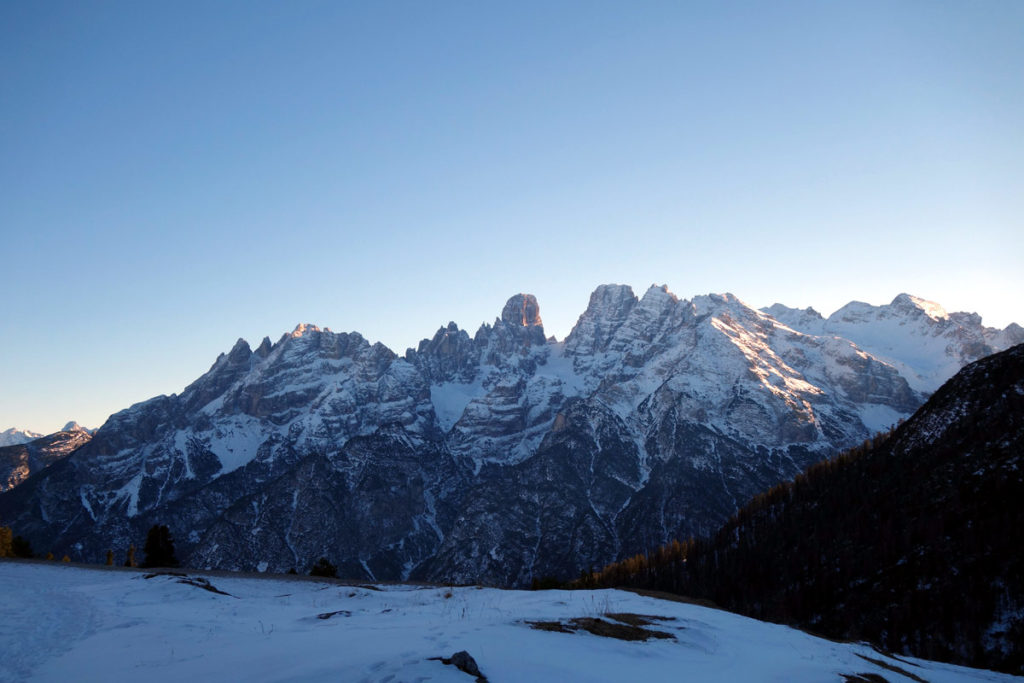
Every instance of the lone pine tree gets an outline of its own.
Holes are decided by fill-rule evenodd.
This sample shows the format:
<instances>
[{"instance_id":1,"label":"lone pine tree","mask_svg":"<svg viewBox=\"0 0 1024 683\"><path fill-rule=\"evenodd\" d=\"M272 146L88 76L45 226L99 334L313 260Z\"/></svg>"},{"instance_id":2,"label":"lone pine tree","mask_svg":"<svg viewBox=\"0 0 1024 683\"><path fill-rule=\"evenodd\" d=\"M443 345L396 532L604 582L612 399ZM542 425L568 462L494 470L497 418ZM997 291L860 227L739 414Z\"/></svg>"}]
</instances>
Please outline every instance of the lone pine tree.
<instances>
[{"instance_id":1,"label":"lone pine tree","mask_svg":"<svg viewBox=\"0 0 1024 683\"><path fill-rule=\"evenodd\" d=\"M145 559L141 567L178 567L179 563L176 557L172 538L167 525L155 525L149 530L144 548Z\"/></svg>"},{"instance_id":2,"label":"lone pine tree","mask_svg":"<svg viewBox=\"0 0 1024 683\"><path fill-rule=\"evenodd\" d=\"M34 553L30 541L17 534L12 540L12 551L15 557L26 558L34 558Z\"/></svg>"},{"instance_id":3,"label":"lone pine tree","mask_svg":"<svg viewBox=\"0 0 1024 683\"><path fill-rule=\"evenodd\" d=\"M337 578L337 568L325 557L320 557L310 570L310 576Z\"/></svg>"}]
</instances>

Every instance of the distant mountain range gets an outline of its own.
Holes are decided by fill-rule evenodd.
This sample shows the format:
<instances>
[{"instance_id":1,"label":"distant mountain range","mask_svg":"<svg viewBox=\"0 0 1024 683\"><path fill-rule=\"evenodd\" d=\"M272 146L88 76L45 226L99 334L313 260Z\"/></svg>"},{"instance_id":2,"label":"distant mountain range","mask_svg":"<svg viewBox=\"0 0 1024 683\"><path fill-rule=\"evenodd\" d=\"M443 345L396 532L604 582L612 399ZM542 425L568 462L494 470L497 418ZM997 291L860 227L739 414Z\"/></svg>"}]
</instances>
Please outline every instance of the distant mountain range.
<instances>
[{"instance_id":1,"label":"distant mountain range","mask_svg":"<svg viewBox=\"0 0 1024 683\"><path fill-rule=\"evenodd\" d=\"M46 435L28 430L24 430L12 427L4 431L0 431L0 448L15 445L24 444L42 437ZM74 421L70 421L59 432L80 431L84 431L91 435L97 430L87 428L80 425Z\"/></svg>"},{"instance_id":2,"label":"distant mountain range","mask_svg":"<svg viewBox=\"0 0 1024 683\"><path fill-rule=\"evenodd\" d=\"M68 455L89 441L94 430L87 429L74 422L68 422L61 431L45 436L36 435L28 431L8 430L2 434L18 434L32 437L0 448L0 492L8 490L23 482L32 474L37 473L62 458Z\"/></svg>"},{"instance_id":3,"label":"distant mountain range","mask_svg":"<svg viewBox=\"0 0 1024 683\"><path fill-rule=\"evenodd\" d=\"M639 298L625 285L600 286L569 336L561 342L545 337L537 300L528 294L513 295L495 321L470 335L451 322L402 357L358 335L301 325L275 342L238 343L180 395L160 396L115 414L79 450L0 496L0 521L30 539L35 548L92 561L142 540L151 524L168 524L176 538L179 557L193 567L303 571L320 556L328 556L345 576L381 579L422 579L519 585L543 575L565 576L665 542L713 531L749 498L908 416L961 365L1024 340L1024 329L986 329L976 314L945 314L937 305L902 294L886 307L852 303L828 318L778 305L759 312L730 294L679 299L664 287L652 287Z\"/></svg>"},{"instance_id":4,"label":"distant mountain range","mask_svg":"<svg viewBox=\"0 0 1024 683\"><path fill-rule=\"evenodd\" d=\"M10 446L25 443L44 436L43 434L36 433L29 430L22 430L15 428L10 428L0 433L0 447Z\"/></svg>"}]
</instances>

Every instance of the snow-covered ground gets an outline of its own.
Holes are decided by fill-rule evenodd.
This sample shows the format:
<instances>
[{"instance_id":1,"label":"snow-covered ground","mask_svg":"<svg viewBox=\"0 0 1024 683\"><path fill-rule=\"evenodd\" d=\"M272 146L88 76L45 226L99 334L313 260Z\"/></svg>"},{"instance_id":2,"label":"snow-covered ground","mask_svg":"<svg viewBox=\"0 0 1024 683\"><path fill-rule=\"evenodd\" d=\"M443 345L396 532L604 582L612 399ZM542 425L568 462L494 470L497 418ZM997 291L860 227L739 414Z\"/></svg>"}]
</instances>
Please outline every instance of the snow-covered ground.
<instances>
[{"instance_id":1,"label":"snow-covered ground","mask_svg":"<svg viewBox=\"0 0 1024 683\"><path fill-rule=\"evenodd\" d=\"M910 659L886 657L865 645L835 643L784 627L760 622L721 611L614 591L510 591L494 589L399 586L348 586L330 582L205 575L216 588L231 595L217 594L166 575L148 578L140 571L0 561L0 680L5 681L360 681L442 681L469 683L474 677L432 658L467 650L490 681L734 681L842 682L841 674L874 673L892 682L913 680L898 670L931 682L1021 680L999 674ZM674 637L630 642L581 632L567 633L536 630L525 622L600 617L609 612L654 615L652 628Z\"/></svg>"}]
</instances>

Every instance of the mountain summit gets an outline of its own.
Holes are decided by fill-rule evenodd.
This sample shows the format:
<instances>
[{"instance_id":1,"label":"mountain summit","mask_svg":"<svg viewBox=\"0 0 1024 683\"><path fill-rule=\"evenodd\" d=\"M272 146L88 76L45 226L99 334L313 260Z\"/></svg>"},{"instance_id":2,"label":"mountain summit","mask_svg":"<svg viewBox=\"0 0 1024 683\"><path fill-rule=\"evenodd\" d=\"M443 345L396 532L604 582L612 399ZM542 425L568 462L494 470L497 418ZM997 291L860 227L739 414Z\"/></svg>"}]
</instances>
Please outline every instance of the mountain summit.
<instances>
[{"instance_id":1,"label":"mountain summit","mask_svg":"<svg viewBox=\"0 0 1024 683\"><path fill-rule=\"evenodd\" d=\"M541 326L542 322L539 313L539 306L534 295L521 293L510 298L503 309L501 316L501 320L507 323L516 324L523 326Z\"/></svg>"},{"instance_id":2,"label":"mountain summit","mask_svg":"<svg viewBox=\"0 0 1024 683\"><path fill-rule=\"evenodd\" d=\"M10 525L37 546L89 560L140 541L153 524L168 524L176 539L179 556L192 566L235 569L301 570L325 555L347 576L521 584L543 575L561 575L716 528L748 498L913 413L946 370L997 350L1013 332L990 330L969 314L925 315L919 307L850 305L827 320L780 306L759 312L729 293L680 299L663 286L652 286L638 298L627 285L599 286L565 342L545 338L537 298L523 293L510 298L493 324L484 324L472 335L450 322L402 357L362 336L305 325L254 350L242 339L179 395L159 396L111 416L86 446L0 497L0 524Z\"/></svg>"},{"instance_id":3,"label":"mountain summit","mask_svg":"<svg viewBox=\"0 0 1024 683\"><path fill-rule=\"evenodd\" d=\"M905 293L899 295L888 305L876 306L856 301L845 305L826 319L812 309L799 310L776 304L762 310L795 330L814 335L833 335L849 339L865 351L897 368L915 390L932 393L966 364L992 353L1024 342L1024 329L1013 323L1003 330L983 327L978 313L947 313L941 305Z\"/></svg>"},{"instance_id":4,"label":"mountain summit","mask_svg":"<svg viewBox=\"0 0 1024 683\"><path fill-rule=\"evenodd\" d=\"M0 447L12 446L22 444L44 436L43 434L36 433L29 430L22 430L13 427L0 432Z\"/></svg>"}]
</instances>

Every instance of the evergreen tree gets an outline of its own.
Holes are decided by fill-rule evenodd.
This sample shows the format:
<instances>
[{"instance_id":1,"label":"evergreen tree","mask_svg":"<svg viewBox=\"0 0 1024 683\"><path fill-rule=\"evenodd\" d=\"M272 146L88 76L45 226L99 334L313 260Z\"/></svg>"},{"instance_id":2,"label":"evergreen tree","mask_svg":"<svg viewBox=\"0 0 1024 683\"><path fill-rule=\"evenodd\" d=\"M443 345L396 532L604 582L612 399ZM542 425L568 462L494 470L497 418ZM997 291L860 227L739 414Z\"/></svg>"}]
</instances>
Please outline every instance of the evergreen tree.
<instances>
[{"instance_id":1,"label":"evergreen tree","mask_svg":"<svg viewBox=\"0 0 1024 683\"><path fill-rule=\"evenodd\" d=\"M126 556L126 560L124 564L125 567L136 567L137 565L135 557L135 548L134 544L131 544L127 552Z\"/></svg>"},{"instance_id":2,"label":"evergreen tree","mask_svg":"<svg viewBox=\"0 0 1024 683\"><path fill-rule=\"evenodd\" d=\"M0 527L0 557L13 557L14 555L12 545L13 538L11 527Z\"/></svg>"},{"instance_id":3,"label":"evergreen tree","mask_svg":"<svg viewBox=\"0 0 1024 683\"><path fill-rule=\"evenodd\" d=\"M148 532L147 539L144 547L145 559L142 566L147 568L156 567L178 567L179 563L176 557L172 538L169 529L166 525L154 525Z\"/></svg>"},{"instance_id":4,"label":"evergreen tree","mask_svg":"<svg viewBox=\"0 0 1024 683\"><path fill-rule=\"evenodd\" d=\"M21 558L33 558L34 554L30 542L26 539L19 535L13 537L11 545L13 556Z\"/></svg>"},{"instance_id":5,"label":"evergreen tree","mask_svg":"<svg viewBox=\"0 0 1024 683\"><path fill-rule=\"evenodd\" d=\"M336 566L329 562L326 557L321 557L313 566L310 571L310 576L316 576L333 578L337 578L337 570Z\"/></svg>"},{"instance_id":6,"label":"evergreen tree","mask_svg":"<svg viewBox=\"0 0 1024 683\"><path fill-rule=\"evenodd\" d=\"M112 549L108 549L106 557L106 563L105 561L106 566L114 566L114 554Z\"/></svg>"}]
</instances>

